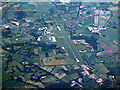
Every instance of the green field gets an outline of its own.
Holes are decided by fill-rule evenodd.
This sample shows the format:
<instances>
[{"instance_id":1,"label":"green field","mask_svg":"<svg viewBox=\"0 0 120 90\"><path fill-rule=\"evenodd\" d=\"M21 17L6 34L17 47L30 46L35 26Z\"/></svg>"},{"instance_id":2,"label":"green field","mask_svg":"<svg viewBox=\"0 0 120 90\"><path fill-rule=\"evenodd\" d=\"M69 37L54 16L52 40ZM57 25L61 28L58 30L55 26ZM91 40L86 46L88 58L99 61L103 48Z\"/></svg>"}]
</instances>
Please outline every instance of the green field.
<instances>
[{"instance_id":1,"label":"green field","mask_svg":"<svg viewBox=\"0 0 120 90\"><path fill-rule=\"evenodd\" d=\"M112 45L114 40L118 40L118 30L108 29L104 31L101 31L102 35L106 35L105 39L104 37L102 38L100 38L100 42L101 41L107 44L108 45Z\"/></svg>"},{"instance_id":2,"label":"green field","mask_svg":"<svg viewBox=\"0 0 120 90\"><path fill-rule=\"evenodd\" d=\"M49 12L49 8L50 10L51 6L49 2L45 2L41 3L42 5L37 4L39 5L36 7L37 13L35 16L36 17L40 17L44 15L44 14L48 14Z\"/></svg>"}]
</instances>

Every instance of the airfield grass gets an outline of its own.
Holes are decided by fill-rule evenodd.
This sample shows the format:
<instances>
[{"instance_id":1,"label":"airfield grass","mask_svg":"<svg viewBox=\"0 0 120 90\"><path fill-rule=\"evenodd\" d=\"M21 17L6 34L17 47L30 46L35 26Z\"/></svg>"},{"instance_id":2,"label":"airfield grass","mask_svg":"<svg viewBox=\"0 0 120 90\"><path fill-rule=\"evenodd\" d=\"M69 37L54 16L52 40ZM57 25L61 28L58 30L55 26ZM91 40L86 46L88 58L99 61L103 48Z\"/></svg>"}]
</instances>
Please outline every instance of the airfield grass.
<instances>
[{"instance_id":1,"label":"airfield grass","mask_svg":"<svg viewBox=\"0 0 120 90\"><path fill-rule=\"evenodd\" d=\"M102 35L106 35L106 38L101 38L101 42L102 40L105 44L109 45L112 45L114 40L118 40L118 31L116 29L115 31L112 29L108 29L104 31L101 31Z\"/></svg>"},{"instance_id":2,"label":"airfield grass","mask_svg":"<svg viewBox=\"0 0 120 90\"><path fill-rule=\"evenodd\" d=\"M37 15L34 17L38 16L41 17L42 15L46 13L47 14L48 13L50 8L51 8L51 4L47 2L44 2L43 5L38 5L36 9L37 11Z\"/></svg>"},{"instance_id":3,"label":"airfield grass","mask_svg":"<svg viewBox=\"0 0 120 90\"><path fill-rule=\"evenodd\" d=\"M97 64L93 67L96 69L96 70L104 74L108 73L110 71L101 63Z\"/></svg>"},{"instance_id":4,"label":"airfield grass","mask_svg":"<svg viewBox=\"0 0 120 90\"><path fill-rule=\"evenodd\" d=\"M61 47L64 47L69 55L70 55L71 59L74 59L74 56L72 54L65 41L64 38L58 38L62 36L62 35L59 30L58 30L56 25L54 25L53 28L56 28L55 32L55 36L57 41L57 45Z\"/></svg>"},{"instance_id":5,"label":"airfield grass","mask_svg":"<svg viewBox=\"0 0 120 90\"><path fill-rule=\"evenodd\" d=\"M67 40L73 51L77 57L80 61L80 64L83 64L83 61L79 53L76 48L72 42L69 38L68 35L69 37L69 33L66 31L65 30L63 26L65 25L61 24L61 29L65 36L65 37ZM71 53L72 55L72 52ZM75 60L75 59L74 58L74 60Z\"/></svg>"}]
</instances>

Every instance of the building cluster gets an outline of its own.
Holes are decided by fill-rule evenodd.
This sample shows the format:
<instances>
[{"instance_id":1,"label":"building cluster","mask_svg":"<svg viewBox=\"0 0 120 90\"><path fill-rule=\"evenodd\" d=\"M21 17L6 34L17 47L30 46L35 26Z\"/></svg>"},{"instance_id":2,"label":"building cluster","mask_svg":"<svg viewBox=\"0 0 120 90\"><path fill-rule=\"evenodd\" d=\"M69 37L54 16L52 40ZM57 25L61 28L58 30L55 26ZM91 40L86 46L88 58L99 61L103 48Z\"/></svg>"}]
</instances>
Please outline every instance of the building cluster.
<instances>
[{"instance_id":1,"label":"building cluster","mask_svg":"<svg viewBox=\"0 0 120 90\"><path fill-rule=\"evenodd\" d=\"M100 32L98 31L102 30L106 30L106 28L94 27L90 27L89 25L88 29L90 32L95 33L99 33L100 35Z\"/></svg>"},{"instance_id":2,"label":"building cluster","mask_svg":"<svg viewBox=\"0 0 120 90\"><path fill-rule=\"evenodd\" d=\"M95 15L101 15L99 16L103 15L106 15L107 13L107 15L111 13L110 11L104 11L100 9L101 10L94 10Z\"/></svg>"},{"instance_id":3,"label":"building cluster","mask_svg":"<svg viewBox=\"0 0 120 90\"><path fill-rule=\"evenodd\" d=\"M73 67L75 70L79 69L83 70L81 71L81 75L82 73L84 77L88 77L89 79L93 79L100 85L102 85L104 80L101 78L103 76L100 77L96 74L93 72L97 70L96 69L92 69L91 67L87 65L83 65L79 66L77 65L73 65ZM83 78L81 77L79 77L78 80L80 84L82 84ZM114 79L114 76L110 75L109 77Z\"/></svg>"},{"instance_id":4,"label":"building cluster","mask_svg":"<svg viewBox=\"0 0 120 90\"><path fill-rule=\"evenodd\" d=\"M104 27L104 26L107 21L108 20L109 20L111 16L112 16L111 11L107 10L104 10L104 11L100 9L96 9L95 11L94 9L94 16L95 14L94 19L94 25L100 27ZM102 19L103 19L103 20L102 21Z\"/></svg>"},{"instance_id":5,"label":"building cluster","mask_svg":"<svg viewBox=\"0 0 120 90\"><path fill-rule=\"evenodd\" d=\"M38 32L39 32L43 31L42 35L38 36L37 41L41 41L41 37L42 39L44 36L44 40L47 42L45 43L55 43L56 41L55 35L54 37L51 32L51 28L45 27L40 27L39 29L38 27Z\"/></svg>"},{"instance_id":6,"label":"building cluster","mask_svg":"<svg viewBox=\"0 0 120 90\"><path fill-rule=\"evenodd\" d=\"M113 7L109 8L109 10L114 11L114 10L118 10L120 8L118 7Z\"/></svg>"},{"instance_id":7,"label":"building cluster","mask_svg":"<svg viewBox=\"0 0 120 90\"><path fill-rule=\"evenodd\" d=\"M81 65L83 71L81 72L83 75L96 80L97 83L102 84L103 81L102 78L100 78L92 72L96 71L94 70L96 69L90 69L92 68L87 66L89 65Z\"/></svg>"},{"instance_id":8,"label":"building cluster","mask_svg":"<svg viewBox=\"0 0 120 90\"><path fill-rule=\"evenodd\" d=\"M80 39L82 40L72 40L75 45L79 44L77 45L82 44L83 44L87 47L91 47L91 52L92 51L94 51L93 47L90 46L90 44L84 41L86 40L82 39L84 40ZM79 50L80 53L83 53L89 51L87 50Z\"/></svg>"}]
</instances>

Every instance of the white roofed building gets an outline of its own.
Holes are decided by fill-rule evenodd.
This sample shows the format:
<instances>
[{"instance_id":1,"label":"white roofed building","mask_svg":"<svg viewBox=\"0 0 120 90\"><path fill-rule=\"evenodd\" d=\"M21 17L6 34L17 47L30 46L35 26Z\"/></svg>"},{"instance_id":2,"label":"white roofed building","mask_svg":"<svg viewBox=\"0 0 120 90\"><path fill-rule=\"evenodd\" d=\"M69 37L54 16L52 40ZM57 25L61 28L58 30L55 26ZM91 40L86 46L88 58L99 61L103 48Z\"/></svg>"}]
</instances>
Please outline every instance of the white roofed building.
<instances>
[{"instance_id":1,"label":"white roofed building","mask_svg":"<svg viewBox=\"0 0 120 90\"><path fill-rule=\"evenodd\" d=\"M52 42L56 42L56 40L54 36L51 37Z\"/></svg>"},{"instance_id":2,"label":"white roofed building","mask_svg":"<svg viewBox=\"0 0 120 90\"><path fill-rule=\"evenodd\" d=\"M54 36L50 36L52 37L49 37L49 40L52 42L56 42L56 38Z\"/></svg>"},{"instance_id":3,"label":"white roofed building","mask_svg":"<svg viewBox=\"0 0 120 90\"><path fill-rule=\"evenodd\" d=\"M71 1L69 0L60 0L60 2L64 3L62 4L66 3L69 3Z\"/></svg>"}]
</instances>

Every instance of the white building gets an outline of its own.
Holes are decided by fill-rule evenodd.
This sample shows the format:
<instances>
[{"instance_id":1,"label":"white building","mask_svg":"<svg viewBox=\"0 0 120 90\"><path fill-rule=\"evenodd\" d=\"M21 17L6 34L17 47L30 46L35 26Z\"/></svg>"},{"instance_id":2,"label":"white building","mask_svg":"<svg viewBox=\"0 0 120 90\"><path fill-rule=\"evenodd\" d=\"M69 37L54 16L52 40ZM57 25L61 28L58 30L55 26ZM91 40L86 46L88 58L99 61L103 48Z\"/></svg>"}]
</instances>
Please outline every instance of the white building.
<instances>
[{"instance_id":1,"label":"white building","mask_svg":"<svg viewBox=\"0 0 120 90\"><path fill-rule=\"evenodd\" d=\"M88 27L88 28L91 32L93 29L92 27Z\"/></svg>"},{"instance_id":2,"label":"white building","mask_svg":"<svg viewBox=\"0 0 120 90\"><path fill-rule=\"evenodd\" d=\"M11 23L15 24L15 25L19 26L19 22L11 21Z\"/></svg>"},{"instance_id":3,"label":"white building","mask_svg":"<svg viewBox=\"0 0 120 90\"><path fill-rule=\"evenodd\" d=\"M69 3L71 1L69 0L60 0L60 2L64 3L62 4L66 3Z\"/></svg>"},{"instance_id":4,"label":"white building","mask_svg":"<svg viewBox=\"0 0 120 90\"><path fill-rule=\"evenodd\" d=\"M99 16L94 16L94 24L97 25L99 24Z\"/></svg>"},{"instance_id":5,"label":"white building","mask_svg":"<svg viewBox=\"0 0 120 90\"><path fill-rule=\"evenodd\" d=\"M80 62L78 61L80 60L76 59L77 62Z\"/></svg>"},{"instance_id":6,"label":"white building","mask_svg":"<svg viewBox=\"0 0 120 90\"><path fill-rule=\"evenodd\" d=\"M9 28L11 26L7 25L4 25L4 28Z\"/></svg>"},{"instance_id":7,"label":"white building","mask_svg":"<svg viewBox=\"0 0 120 90\"><path fill-rule=\"evenodd\" d=\"M38 30L47 30L49 28L45 27L42 27L38 28Z\"/></svg>"},{"instance_id":8,"label":"white building","mask_svg":"<svg viewBox=\"0 0 120 90\"><path fill-rule=\"evenodd\" d=\"M61 29L58 25L57 27L60 32L61 30Z\"/></svg>"},{"instance_id":9,"label":"white building","mask_svg":"<svg viewBox=\"0 0 120 90\"><path fill-rule=\"evenodd\" d=\"M51 37L52 42L56 42L56 40L54 36Z\"/></svg>"},{"instance_id":10,"label":"white building","mask_svg":"<svg viewBox=\"0 0 120 90\"><path fill-rule=\"evenodd\" d=\"M42 40L41 39L40 40L41 36L39 36L37 40L38 41Z\"/></svg>"},{"instance_id":11,"label":"white building","mask_svg":"<svg viewBox=\"0 0 120 90\"><path fill-rule=\"evenodd\" d=\"M56 42L56 38L54 36L50 36L52 37L49 37L49 40L52 42Z\"/></svg>"}]
</instances>

